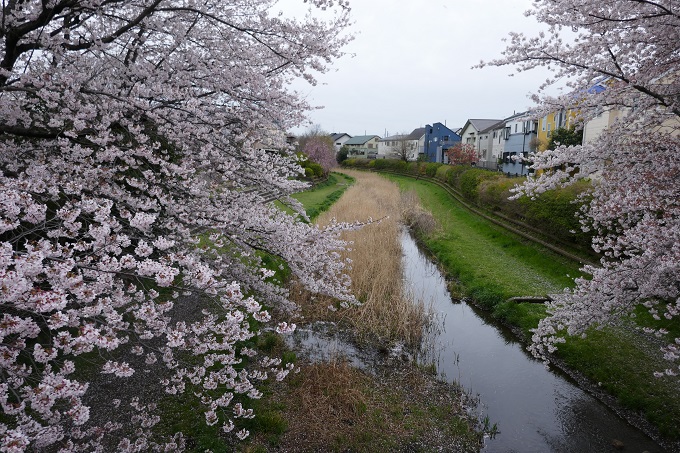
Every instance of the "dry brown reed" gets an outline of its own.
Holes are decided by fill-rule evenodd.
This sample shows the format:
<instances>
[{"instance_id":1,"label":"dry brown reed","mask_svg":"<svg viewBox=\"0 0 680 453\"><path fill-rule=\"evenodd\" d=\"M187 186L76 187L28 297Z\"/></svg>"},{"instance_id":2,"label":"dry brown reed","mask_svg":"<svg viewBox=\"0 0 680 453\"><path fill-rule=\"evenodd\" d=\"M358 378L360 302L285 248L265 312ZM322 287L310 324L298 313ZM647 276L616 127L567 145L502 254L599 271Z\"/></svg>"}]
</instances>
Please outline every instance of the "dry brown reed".
<instances>
[{"instance_id":1,"label":"dry brown reed","mask_svg":"<svg viewBox=\"0 0 680 453\"><path fill-rule=\"evenodd\" d=\"M420 200L416 192L413 191L403 192L401 197L402 211L402 222L418 235L429 236L438 230L438 225L436 220L433 215L422 207Z\"/></svg>"},{"instance_id":2,"label":"dry brown reed","mask_svg":"<svg viewBox=\"0 0 680 453\"><path fill-rule=\"evenodd\" d=\"M352 268L349 274L352 279L352 289L363 305L343 310L336 314L352 326L361 340L383 344L400 341L412 347L419 345L427 317L423 301L413 301L403 290L402 253L400 240L401 228L401 198L399 189L395 184L377 175L365 172L347 171L356 181L332 208L317 219L320 225L328 224L333 217L342 222L364 221L371 218L376 221L359 230L344 233L344 239L354 242L346 256L352 260ZM304 312L307 319L328 318L329 314L308 311L308 306ZM322 302L315 305L325 310L328 304Z\"/></svg>"},{"instance_id":3,"label":"dry brown reed","mask_svg":"<svg viewBox=\"0 0 680 453\"><path fill-rule=\"evenodd\" d=\"M287 428L283 435L275 439L273 448L267 448L269 441L256 433L251 451L288 451L309 452L332 451L373 452L378 451L442 451L479 452L481 435L474 432L462 406L460 389L433 378L419 368L399 365L378 368L376 376L354 368L345 361L339 359L301 367L301 372L294 375L287 381L278 401L284 403Z\"/></svg>"}]
</instances>

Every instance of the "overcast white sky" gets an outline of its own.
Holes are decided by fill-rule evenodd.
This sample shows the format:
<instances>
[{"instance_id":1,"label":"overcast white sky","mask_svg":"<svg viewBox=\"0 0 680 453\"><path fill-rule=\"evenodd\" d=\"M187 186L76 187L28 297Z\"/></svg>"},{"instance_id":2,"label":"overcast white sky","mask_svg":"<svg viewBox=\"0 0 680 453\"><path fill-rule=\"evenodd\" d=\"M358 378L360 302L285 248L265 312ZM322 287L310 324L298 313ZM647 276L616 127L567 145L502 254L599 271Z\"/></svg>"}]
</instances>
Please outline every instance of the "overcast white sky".
<instances>
[{"instance_id":1,"label":"overcast white sky","mask_svg":"<svg viewBox=\"0 0 680 453\"><path fill-rule=\"evenodd\" d=\"M535 20L524 16L524 11L531 8L531 0L350 0L356 38L346 49L348 55L337 61L330 72L320 76L318 86L296 85L311 104L325 107L310 113L310 120L328 132L344 132L354 135L374 134L382 136L411 131L415 128L436 122L446 123L452 129L463 126L468 118L504 118L533 106L528 94L534 92L549 73L536 70L510 77L511 67L470 69L482 59L486 61L499 57L506 46L502 41L510 31L522 31L532 36L538 33L539 27Z\"/></svg>"}]
</instances>

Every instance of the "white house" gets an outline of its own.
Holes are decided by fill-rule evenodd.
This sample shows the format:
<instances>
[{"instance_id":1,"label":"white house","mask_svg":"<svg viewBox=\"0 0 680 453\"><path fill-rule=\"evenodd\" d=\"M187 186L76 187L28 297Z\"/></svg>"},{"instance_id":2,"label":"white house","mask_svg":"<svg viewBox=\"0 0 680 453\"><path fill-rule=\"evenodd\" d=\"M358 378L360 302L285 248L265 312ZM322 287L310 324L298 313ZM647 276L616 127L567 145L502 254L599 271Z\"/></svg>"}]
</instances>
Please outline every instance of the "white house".
<instances>
[{"instance_id":1,"label":"white house","mask_svg":"<svg viewBox=\"0 0 680 453\"><path fill-rule=\"evenodd\" d=\"M406 138L412 145L412 149L414 150L414 156L409 156L409 160L417 160L420 155L424 155L425 140L425 136L426 128L424 127L414 129Z\"/></svg>"},{"instance_id":2,"label":"white house","mask_svg":"<svg viewBox=\"0 0 680 453\"><path fill-rule=\"evenodd\" d=\"M388 158L401 159L405 158L410 161L414 161L418 159L419 155L424 152L425 133L425 127L415 129L408 135L402 134L386 137L379 140L378 145L378 158Z\"/></svg>"},{"instance_id":3,"label":"white house","mask_svg":"<svg viewBox=\"0 0 680 453\"><path fill-rule=\"evenodd\" d=\"M492 127L503 121L499 119L468 119L462 128L459 134L461 137L461 143L472 146L476 150L480 165L487 167L487 162L491 161L495 162L492 156L491 151L493 135Z\"/></svg>"},{"instance_id":4,"label":"white house","mask_svg":"<svg viewBox=\"0 0 680 453\"><path fill-rule=\"evenodd\" d=\"M477 164L478 166L494 170L498 169L498 160L502 155L504 148L503 134L505 126L505 121L499 121L484 129L480 130L477 136L476 147L477 155L479 160Z\"/></svg>"},{"instance_id":5,"label":"white house","mask_svg":"<svg viewBox=\"0 0 680 453\"><path fill-rule=\"evenodd\" d=\"M349 134L343 133L332 133L330 135L333 141L334 146L336 153L340 150L340 149L346 142L352 138Z\"/></svg>"},{"instance_id":6,"label":"white house","mask_svg":"<svg viewBox=\"0 0 680 453\"><path fill-rule=\"evenodd\" d=\"M402 144L408 135L399 135L394 135L382 138L378 142L378 158L393 158L399 153L399 149L406 144Z\"/></svg>"}]
</instances>

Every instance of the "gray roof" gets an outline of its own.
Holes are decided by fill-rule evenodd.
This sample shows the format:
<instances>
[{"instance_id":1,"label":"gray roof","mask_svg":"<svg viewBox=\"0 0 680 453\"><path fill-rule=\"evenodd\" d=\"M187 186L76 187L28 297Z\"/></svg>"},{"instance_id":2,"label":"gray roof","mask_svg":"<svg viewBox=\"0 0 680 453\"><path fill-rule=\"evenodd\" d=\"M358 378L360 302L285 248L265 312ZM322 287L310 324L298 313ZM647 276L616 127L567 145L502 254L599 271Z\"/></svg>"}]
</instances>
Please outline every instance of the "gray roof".
<instances>
[{"instance_id":1,"label":"gray roof","mask_svg":"<svg viewBox=\"0 0 680 453\"><path fill-rule=\"evenodd\" d=\"M425 133L426 129L425 126L420 128L415 129L407 136L407 140L419 140Z\"/></svg>"},{"instance_id":2,"label":"gray roof","mask_svg":"<svg viewBox=\"0 0 680 453\"><path fill-rule=\"evenodd\" d=\"M504 120L500 119L469 119L468 121L477 131L481 131L490 127Z\"/></svg>"},{"instance_id":3,"label":"gray roof","mask_svg":"<svg viewBox=\"0 0 680 453\"><path fill-rule=\"evenodd\" d=\"M379 136L375 135L365 135L363 136L357 136L353 137L344 144L347 145L362 145L369 141L375 137L380 138Z\"/></svg>"},{"instance_id":4,"label":"gray roof","mask_svg":"<svg viewBox=\"0 0 680 453\"><path fill-rule=\"evenodd\" d=\"M351 137L349 134L345 133L332 133L330 135L333 141L335 141L341 138L346 135L347 136L351 138Z\"/></svg>"},{"instance_id":5,"label":"gray roof","mask_svg":"<svg viewBox=\"0 0 680 453\"><path fill-rule=\"evenodd\" d=\"M395 141L402 140L407 138L407 135L393 135L383 138L379 139L379 141Z\"/></svg>"},{"instance_id":6,"label":"gray roof","mask_svg":"<svg viewBox=\"0 0 680 453\"><path fill-rule=\"evenodd\" d=\"M500 128L504 127L506 120L501 120L482 130L479 130L479 133L487 133Z\"/></svg>"}]
</instances>

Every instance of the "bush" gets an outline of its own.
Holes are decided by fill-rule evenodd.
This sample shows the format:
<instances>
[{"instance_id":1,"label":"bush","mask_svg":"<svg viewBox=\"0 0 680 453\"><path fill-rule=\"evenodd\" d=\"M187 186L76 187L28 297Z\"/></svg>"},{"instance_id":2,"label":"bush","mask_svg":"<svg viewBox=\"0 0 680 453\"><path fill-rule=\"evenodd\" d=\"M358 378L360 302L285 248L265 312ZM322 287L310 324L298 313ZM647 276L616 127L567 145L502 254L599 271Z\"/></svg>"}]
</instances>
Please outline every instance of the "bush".
<instances>
[{"instance_id":1,"label":"bush","mask_svg":"<svg viewBox=\"0 0 680 453\"><path fill-rule=\"evenodd\" d=\"M481 182L478 187L477 202L482 206L493 211L503 211L507 213L516 214L515 218L521 218L524 214L517 210L522 206L516 202L512 202L509 198L513 194L509 191L517 185L517 180L509 178L499 178L494 180L486 180Z\"/></svg>"},{"instance_id":2,"label":"bush","mask_svg":"<svg viewBox=\"0 0 680 453\"><path fill-rule=\"evenodd\" d=\"M378 169L389 169L390 165L390 161L386 159L380 159L373 161L373 168Z\"/></svg>"},{"instance_id":3,"label":"bush","mask_svg":"<svg viewBox=\"0 0 680 453\"><path fill-rule=\"evenodd\" d=\"M448 165L443 165L439 167L438 167L435 174L435 178L441 181L446 182L448 173L451 171L452 167Z\"/></svg>"},{"instance_id":4,"label":"bush","mask_svg":"<svg viewBox=\"0 0 680 453\"><path fill-rule=\"evenodd\" d=\"M471 168L466 166L450 166L445 173L446 180L444 182L459 190L460 190L460 180L462 175L466 172L471 170Z\"/></svg>"},{"instance_id":5,"label":"bush","mask_svg":"<svg viewBox=\"0 0 680 453\"><path fill-rule=\"evenodd\" d=\"M524 216L527 222L551 235L558 236L567 235L572 241L585 246L589 246L593 235L582 232L577 215L582 204L576 201L580 193L584 192L590 185L586 182L581 182L565 188L546 191L532 199L524 196L514 202L522 206Z\"/></svg>"},{"instance_id":6,"label":"bush","mask_svg":"<svg viewBox=\"0 0 680 453\"><path fill-rule=\"evenodd\" d=\"M461 173L459 183L459 189L465 198L476 202L478 198L478 185L484 180L491 179L495 179L499 177L497 174L481 169L473 169L469 168ZM457 167L460 168L467 168L465 167Z\"/></svg>"},{"instance_id":7,"label":"bush","mask_svg":"<svg viewBox=\"0 0 680 453\"><path fill-rule=\"evenodd\" d=\"M444 164L434 163L428 163L426 164L425 165L425 175L430 177L434 177L436 175L437 171L438 168Z\"/></svg>"},{"instance_id":8,"label":"bush","mask_svg":"<svg viewBox=\"0 0 680 453\"><path fill-rule=\"evenodd\" d=\"M514 200L509 199L512 194L510 190L522 182L515 178L508 178L499 173L468 166L454 166L440 163L410 162L389 159L372 161L350 159L345 162L345 166L366 167L388 170L409 174L434 177L456 189L468 200L487 210L498 212L521 221L550 235L587 248L591 245L592 233L582 233L577 215L582 203L576 201L579 195L590 187L590 183L584 181L563 189L550 190L532 199L525 197Z\"/></svg>"},{"instance_id":9,"label":"bush","mask_svg":"<svg viewBox=\"0 0 680 453\"><path fill-rule=\"evenodd\" d=\"M348 158L348 154L349 150L347 146L343 145L338 152L336 156L336 160L338 164L343 164Z\"/></svg>"},{"instance_id":10,"label":"bush","mask_svg":"<svg viewBox=\"0 0 680 453\"><path fill-rule=\"evenodd\" d=\"M402 161L404 160L401 160L397 161L392 161L394 170L400 172L407 173L408 171L409 166L408 162Z\"/></svg>"}]
</instances>

